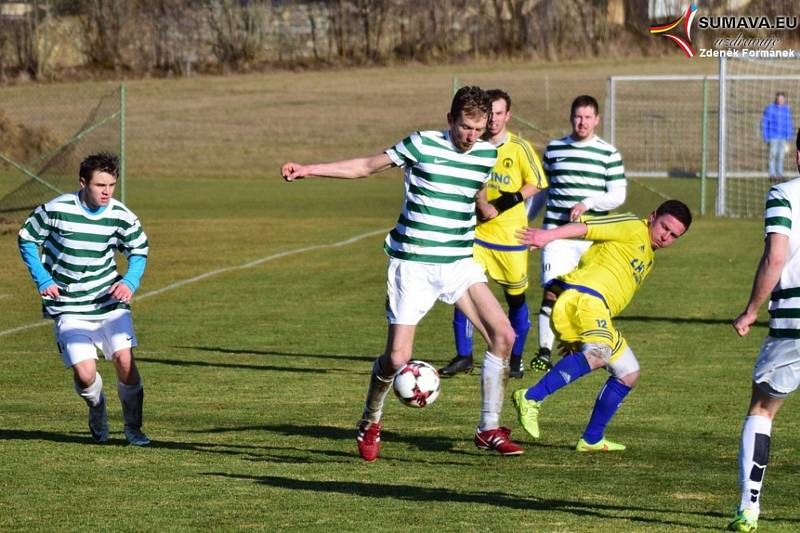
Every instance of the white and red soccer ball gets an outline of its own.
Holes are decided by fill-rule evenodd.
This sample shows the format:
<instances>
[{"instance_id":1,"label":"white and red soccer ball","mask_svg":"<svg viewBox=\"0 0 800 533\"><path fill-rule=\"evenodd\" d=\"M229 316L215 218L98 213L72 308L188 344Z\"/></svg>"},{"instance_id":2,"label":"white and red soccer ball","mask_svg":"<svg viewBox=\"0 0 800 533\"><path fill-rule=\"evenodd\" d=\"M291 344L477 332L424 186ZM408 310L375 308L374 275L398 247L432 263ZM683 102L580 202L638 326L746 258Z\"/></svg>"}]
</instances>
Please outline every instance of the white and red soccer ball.
<instances>
[{"instance_id":1,"label":"white and red soccer ball","mask_svg":"<svg viewBox=\"0 0 800 533\"><path fill-rule=\"evenodd\" d=\"M434 402L440 394L440 380L437 370L427 362L412 360L399 369L395 375L393 385L395 394L402 403L410 407L422 408Z\"/></svg>"}]
</instances>

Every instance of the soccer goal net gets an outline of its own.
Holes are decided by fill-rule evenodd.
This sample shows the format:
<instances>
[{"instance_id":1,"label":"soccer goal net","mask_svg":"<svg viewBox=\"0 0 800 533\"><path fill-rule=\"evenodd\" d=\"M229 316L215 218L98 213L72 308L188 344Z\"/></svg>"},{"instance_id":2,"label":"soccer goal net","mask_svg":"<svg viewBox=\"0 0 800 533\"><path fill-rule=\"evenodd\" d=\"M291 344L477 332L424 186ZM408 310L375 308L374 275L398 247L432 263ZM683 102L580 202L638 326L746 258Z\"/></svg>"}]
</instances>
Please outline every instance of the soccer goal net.
<instances>
[{"instance_id":1,"label":"soccer goal net","mask_svg":"<svg viewBox=\"0 0 800 533\"><path fill-rule=\"evenodd\" d=\"M719 146L719 157L721 164L717 202L718 214L733 216L759 216L763 214L765 197L770 185L777 179L797 177L794 144L800 100L800 59L723 59L720 64L720 77L726 81L720 88L720 130L726 132ZM769 171L769 140L777 136L783 140L777 159L778 170ZM773 105L778 93L784 94L783 105L789 107L782 112Z\"/></svg>"},{"instance_id":2,"label":"soccer goal net","mask_svg":"<svg viewBox=\"0 0 800 533\"><path fill-rule=\"evenodd\" d=\"M70 87L55 84L36 86L11 86L0 88L0 226L19 223L38 205L61 193L77 190L79 165L81 160L92 153L110 151L119 154L121 165L117 196L124 197L124 87L101 84L84 84Z\"/></svg>"},{"instance_id":3,"label":"soccer goal net","mask_svg":"<svg viewBox=\"0 0 800 533\"><path fill-rule=\"evenodd\" d=\"M704 195L708 178L708 195L716 200L715 213L722 216L759 216L763 214L765 195L771 183L767 169L768 145L762 140L761 121L765 106L774 101L776 92L783 91L791 108L793 102L800 110L800 61L783 59L723 59L717 75L634 76L617 76L609 78L606 99L606 118L604 135L622 153L628 176L657 177L675 177L701 180ZM794 176L796 170L791 162L790 154L784 153L785 176ZM792 114L797 127L797 116L792 106Z\"/></svg>"}]
</instances>

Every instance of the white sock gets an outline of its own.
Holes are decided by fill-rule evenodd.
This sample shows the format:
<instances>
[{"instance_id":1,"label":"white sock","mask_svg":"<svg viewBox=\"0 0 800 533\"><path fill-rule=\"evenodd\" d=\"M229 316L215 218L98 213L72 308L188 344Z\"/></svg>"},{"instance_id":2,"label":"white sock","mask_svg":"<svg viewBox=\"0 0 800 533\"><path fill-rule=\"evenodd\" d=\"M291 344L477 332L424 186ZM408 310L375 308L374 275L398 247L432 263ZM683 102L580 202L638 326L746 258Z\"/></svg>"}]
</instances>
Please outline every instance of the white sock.
<instances>
[{"instance_id":1,"label":"white sock","mask_svg":"<svg viewBox=\"0 0 800 533\"><path fill-rule=\"evenodd\" d=\"M481 413L478 430L482 432L499 427L500 417L504 396L505 384L509 375L509 360L500 358L486 350L484 357L481 372Z\"/></svg>"},{"instance_id":2,"label":"white sock","mask_svg":"<svg viewBox=\"0 0 800 533\"><path fill-rule=\"evenodd\" d=\"M552 349L553 343L554 345L555 335L550 327L550 313L552 312L552 308L546 307L542 307L538 316L538 337L539 347L542 348Z\"/></svg>"},{"instance_id":3,"label":"white sock","mask_svg":"<svg viewBox=\"0 0 800 533\"><path fill-rule=\"evenodd\" d=\"M772 422L768 417L750 415L746 417L743 425L739 458L739 474L741 490L741 496L740 509L752 509L757 515L760 511L760 503L761 489L766 468L768 464Z\"/></svg>"},{"instance_id":4,"label":"white sock","mask_svg":"<svg viewBox=\"0 0 800 533\"><path fill-rule=\"evenodd\" d=\"M363 417L371 422L379 422L382 417L382 409L386 397L392 385L394 377L394 372L386 376L383 371L378 358L374 362L369 384Z\"/></svg>"},{"instance_id":5,"label":"white sock","mask_svg":"<svg viewBox=\"0 0 800 533\"><path fill-rule=\"evenodd\" d=\"M76 391L90 407L96 407L100 404L103 392L103 381L99 371L96 374L95 380L92 384L85 388L80 387L77 383L73 383Z\"/></svg>"}]
</instances>

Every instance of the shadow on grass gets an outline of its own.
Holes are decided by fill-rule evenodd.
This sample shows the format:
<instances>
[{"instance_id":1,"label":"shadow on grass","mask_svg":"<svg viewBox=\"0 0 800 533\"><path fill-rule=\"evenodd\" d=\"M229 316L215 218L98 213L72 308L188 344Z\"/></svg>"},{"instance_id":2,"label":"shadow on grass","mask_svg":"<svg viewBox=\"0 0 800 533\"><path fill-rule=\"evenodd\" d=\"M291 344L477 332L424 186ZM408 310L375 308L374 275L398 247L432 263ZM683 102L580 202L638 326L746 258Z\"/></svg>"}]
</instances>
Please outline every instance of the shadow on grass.
<instances>
[{"instance_id":1,"label":"shadow on grass","mask_svg":"<svg viewBox=\"0 0 800 533\"><path fill-rule=\"evenodd\" d=\"M102 445L95 443L89 434L83 434L61 433L37 430L12 430L0 429L0 441L8 440L37 441L44 441L64 443L89 444L98 446L119 445L128 445L127 440L123 439L110 439Z\"/></svg>"},{"instance_id":2,"label":"shadow on grass","mask_svg":"<svg viewBox=\"0 0 800 533\"><path fill-rule=\"evenodd\" d=\"M157 449L210 453L231 456L244 456L252 460L268 461L272 463L319 463L319 455L342 459L342 463L350 463L356 458L355 454L336 450L299 450L312 453L305 456L297 456L298 447L277 447L243 444L196 442L183 442L171 440L153 440L150 444L141 448L146 450ZM83 444L99 448L115 446L122 447L130 446L125 438L112 438L103 444L98 444L88 435L32 430L8 430L0 429L0 441L42 441L58 443ZM270 451L275 452L284 451L295 454L290 456L265 453Z\"/></svg>"},{"instance_id":3,"label":"shadow on grass","mask_svg":"<svg viewBox=\"0 0 800 533\"><path fill-rule=\"evenodd\" d=\"M256 483L282 489L334 493L359 496L367 498L388 498L406 501L477 504L520 510L559 511L582 517L589 516L606 519L617 519L653 525L657 524L691 528L706 527L698 523L685 520L675 520L679 516L693 515L723 521L729 516L714 511L689 511L677 509L633 507L628 505L612 505L604 503L530 497L521 497L517 495L499 492L464 492L443 488L435 488L410 485L367 483L352 481L324 481L304 480L275 476L258 476L235 474L220 472L205 472L203 475L244 480L251 480ZM648 516L644 514L666 515L662 518Z\"/></svg>"},{"instance_id":4,"label":"shadow on grass","mask_svg":"<svg viewBox=\"0 0 800 533\"><path fill-rule=\"evenodd\" d=\"M234 432L264 431L288 436L353 442L353 454L355 454L355 424L352 429L331 426L280 424L276 425L255 425L220 428L213 428L205 430L192 430L188 433L201 433L214 434ZM472 444L472 433L465 433L464 438L452 438L427 434L423 436L403 434L384 429L381 433L381 442L399 443L416 448L422 451L439 452L445 452L465 456L485 455L494 453L471 448ZM537 444L528 448L572 449L573 447L555 444ZM465 443L469 445L467 451L456 447ZM438 459L436 464L447 464Z\"/></svg>"},{"instance_id":5,"label":"shadow on grass","mask_svg":"<svg viewBox=\"0 0 800 533\"><path fill-rule=\"evenodd\" d=\"M232 363L216 363L204 361L198 361L174 359L160 359L136 356L137 362L143 362L175 366L194 367L208 367L238 369L264 371L286 372L306 374L337 373L352 372L351 370L330 368L311 368L285 367L270 365L252 365Z\"/></svg>"},{"instance_id":6,"label":"shadow on grass","mask_svg":"<svg viewBox=\"0 0 800 533\"><path fill-rule=\"evenodd\" d=\"M318 359L327 359L359 361L373 362L378 354L367 356L349 355L329 354L297 353L265 350L237 349L218 347L188 346L174 346L174 348L188 349L202 351L225 354L248 355L262 355L284 357Z\"/></svg>"},{"instance_id":7,"label":"shadow on grass","mask_svg":"<svg viewBox=\"0 0 800 533\"><path fill-rule=\"evenodd\" d=\"M670 317L645 316L635 315L628 315L626 316L619 316L614 318L614 322L659 322L679 324L696 324L719 325L731 326L732 322L735 317L726 318ZM753 326L758 327L768 327L768 322L764 321L756 321Z\"/></svg>"},{"instance_id":8,"label":"shadow on grass","mask_svg":"<svg viewBox=\"0 0 800 533\"><path fill-rule=\"evenodd\" d=\"M333 426L284 424L270 425L255 425L220 428L213 428L205 430L191 430L190 433L202 433L215 434L233 432L262 431L288 436L294 436L317 439L323 439L341 441L352 441L355 449L356 428L354 422L353 429L347 429ZM383 430L381 434L382 441L402 442L416 447L423 450L434 451L451 451L455 443L459 443L462 439L453 439L445 437L427 436L405 436L395 432Z\"/></svg>"}]
</instances>

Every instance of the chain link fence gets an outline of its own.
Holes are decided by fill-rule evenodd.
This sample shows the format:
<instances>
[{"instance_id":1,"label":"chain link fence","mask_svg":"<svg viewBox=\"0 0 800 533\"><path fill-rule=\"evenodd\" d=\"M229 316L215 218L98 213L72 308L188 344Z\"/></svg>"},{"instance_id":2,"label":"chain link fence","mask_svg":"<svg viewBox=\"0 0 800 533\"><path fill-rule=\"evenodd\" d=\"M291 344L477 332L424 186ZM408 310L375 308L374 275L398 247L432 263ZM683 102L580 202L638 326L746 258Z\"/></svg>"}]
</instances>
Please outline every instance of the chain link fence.
<instances>
[{"instance_id":1,"label":"chain link fence","mask_svg":"<svg viewBox=\"0 0 800 533\"><path fill-rule=\"evenodd\" d=\"M45 85L0 87L0 226L17 225L38 205L61 193L78 189L78 171L80 163L87 155L101 151L119 153L121 162L121 173L117 189L117 196L124 197L124 85L95 83L75 85L70 98L65 100L63 88Z\"/></svg>"}]
</instances>

